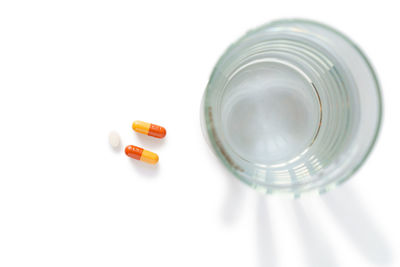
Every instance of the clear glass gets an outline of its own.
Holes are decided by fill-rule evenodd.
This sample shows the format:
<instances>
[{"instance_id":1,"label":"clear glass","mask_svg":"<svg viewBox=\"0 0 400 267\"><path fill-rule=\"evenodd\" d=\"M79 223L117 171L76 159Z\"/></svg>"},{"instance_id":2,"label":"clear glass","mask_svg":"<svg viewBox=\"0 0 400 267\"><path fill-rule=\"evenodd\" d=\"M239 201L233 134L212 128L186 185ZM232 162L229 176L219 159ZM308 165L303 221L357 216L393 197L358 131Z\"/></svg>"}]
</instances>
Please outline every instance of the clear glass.
<instances>
[{"instance_id":1,"label":"clear glass","mask_svg":"<svg viewBox=\"0 0 400 267\"><path fill-rule=\"evenodd\" d=\"M380 128L382 108L379 86L373 70L367 59L357 46L346 37L331 28L314 22L302 20L283 20L270 23L249 32L230 47L219 60L213 71L204 95L201 109L203 132L208 142L218 157L235 176L252 187L265 193L285 193L298 196L306 192L325 192L348 178L357 170L367 157L375 142Z\"/></svg>"}]
</instances>

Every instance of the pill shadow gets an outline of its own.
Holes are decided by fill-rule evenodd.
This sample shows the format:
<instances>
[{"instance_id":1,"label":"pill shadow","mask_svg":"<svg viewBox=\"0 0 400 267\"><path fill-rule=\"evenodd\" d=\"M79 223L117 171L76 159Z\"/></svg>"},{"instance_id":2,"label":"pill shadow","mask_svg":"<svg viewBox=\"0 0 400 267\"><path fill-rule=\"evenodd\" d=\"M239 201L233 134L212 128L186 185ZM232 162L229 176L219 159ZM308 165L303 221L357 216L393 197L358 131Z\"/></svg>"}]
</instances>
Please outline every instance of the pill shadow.
<instances>
[{"instance_id":1,"label":"pill shadow","mask_svg":"<svg viewBox=\"0 0 400 267\"><path fill-rule=\"evenodd\" d=\"M142 147L146 149L147 148L153 150L155 150L165 145L167 141L167 137L163 138L157 138L153 137L138 133L134 133L136 136L138 140L138 144L136 144L137 146ZM156 153L158 152L154 151L152 151Z\"/></svg>"},{"instance_id":2,"label":"pill shadow","mask_svg":"<svg viewBox=\"0 0 400 267\"><path fill-rule=\"evenodd\" d=\"M156 165L146 163L144 162L129 158L127 158L132 166L135 170L135 174L136 173L141 176L154 178L158 176L160 172L160 163L154 164Z\"/></svg>"},{"instance_id":3,"label":"pill shadow","mask_svg":"<svg viewBox=\"0 0 400 267\"><path fill-rule=\"evenodd\" d=\"M305 259L307 262L306 266L313 267L333 267L337 266L335 258L333 251L329 242L327 238L324 234L323 229L320 230L318 222L307 213L302 203L300 203L300 200L293 200L292 205L293 210L295 217L295 221L298 227L299 239L302 244L301 248L305 255Z\"/></svg>"},{"instance_id":4,"label":"pill shadow","mask_svg":"<svg viewBox=\"0 0 400 267\"><path fill-rule=\"evenodd\" d=\"M262 195L259 195L257 200L256 217L256 236L257 248L258 262L260 267L264 267L267 266L272 267L276 266L277 262L277 258L275 238L272 227L270 216L267 205L266 200L266 196Z\"/></svg>"},{"instance_id":5,"label":"pill shadow","mask_svg":"<svg viewBox=\"0 0 400 267\"><path fill-rule=\"evenodd\" d=\"M370 215L359 200L355 192L346 186L343 186L328 194L325 194L322 198L330 213L347 238L351 241L362 255L373 264L381 265L385 265L389 264L393 261L391 249L385 238L374 223Z\"/></svg>"}]
</instances>

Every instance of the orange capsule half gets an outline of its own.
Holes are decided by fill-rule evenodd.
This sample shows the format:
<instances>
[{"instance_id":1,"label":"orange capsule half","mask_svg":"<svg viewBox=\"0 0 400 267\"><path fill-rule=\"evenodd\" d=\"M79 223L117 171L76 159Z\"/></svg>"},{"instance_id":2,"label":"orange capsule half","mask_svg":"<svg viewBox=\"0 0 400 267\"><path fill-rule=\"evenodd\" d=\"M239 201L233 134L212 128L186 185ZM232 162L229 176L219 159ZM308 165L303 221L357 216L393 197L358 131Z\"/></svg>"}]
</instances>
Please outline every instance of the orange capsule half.
<instances>
[{"instance_id":1,"label":"orange capsule half","mask_svg":"<svg viewBox=\"0 0 400 267\"><path fill-rule=\"evenodd\" d=\"M134 121L132 125L132 129L137 132L140 133L150 136L158 138L164 138L166 134L166 129L163 127L153 124L141 121Z\"/></svg>"},{"instance_id":2,"label":"orange capsule half","mask_svg":"<svg viewBox=\"0 0 400 267\"><path fill-rule=\"evenodd\" d=\"M131 145L128 145L125 149L125 154L130 157L134 159L138 160L151 164L155 164L157 163L159 159L158 155L152 152L151 152L139 147Z\"/></svg>"}]
</instances>

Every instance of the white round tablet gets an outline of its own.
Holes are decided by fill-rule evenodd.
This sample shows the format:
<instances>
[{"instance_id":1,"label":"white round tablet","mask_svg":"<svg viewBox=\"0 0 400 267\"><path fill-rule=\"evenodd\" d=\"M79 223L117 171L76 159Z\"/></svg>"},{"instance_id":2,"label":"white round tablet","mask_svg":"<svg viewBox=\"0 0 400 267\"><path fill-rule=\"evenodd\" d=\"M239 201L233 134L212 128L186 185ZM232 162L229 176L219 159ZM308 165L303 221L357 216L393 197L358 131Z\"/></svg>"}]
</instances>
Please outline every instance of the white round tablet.
<instances>
[{"instance_id":1,"label":"white round tablet","mask_svg":"<svg viewBox=\"0 0 400 267\"><path fill-rule=\"evenodd\" d=\"M109 141L110 145L114 148L118 148L119 147L121 142L120 137L118 133L114 131L113 131L109 133Z\"/></svg>"}]
</instances>

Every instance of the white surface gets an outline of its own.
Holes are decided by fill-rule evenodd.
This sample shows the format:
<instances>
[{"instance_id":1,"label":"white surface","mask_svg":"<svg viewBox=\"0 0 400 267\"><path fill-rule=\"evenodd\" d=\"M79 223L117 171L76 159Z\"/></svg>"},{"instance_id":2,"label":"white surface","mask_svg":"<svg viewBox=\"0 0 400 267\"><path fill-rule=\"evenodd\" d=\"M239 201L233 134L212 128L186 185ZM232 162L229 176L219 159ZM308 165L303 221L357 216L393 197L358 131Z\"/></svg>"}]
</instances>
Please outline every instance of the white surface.
<instances>
[{"instance_id":1,"label":"white surface","mask_svg":"<svg viewBox=\"0 0 400 267\"><path fill-rule=\"evenodd\" d=\"M398 63L400 59L398 27L400 22L396 1L267 1L234 3L230 1L201 1L194 3L187 1L1 1L0 9L0 266L277 266L342 266L399 266L400 237L398 152L400 148ZM384 125L376 148L364 167L344 186L322 197L311 197L295 201L288 199L261 196L235 180L220 166L202 139L199 122L199 107L202 94L212 68L226 47L249 29L280 17L304 17L327 23L344 32L361 45L372 61L379 75L384 94L385 106ZM122 151L116 152L109 147L107 136L112 128L120 132L124 145L135 144L158 153L161 161L155 167L127 158ZM166 127L168 135L163 141L134 133L130 124L137 119L157 123Z\"/></svg>"}]
</instances>

